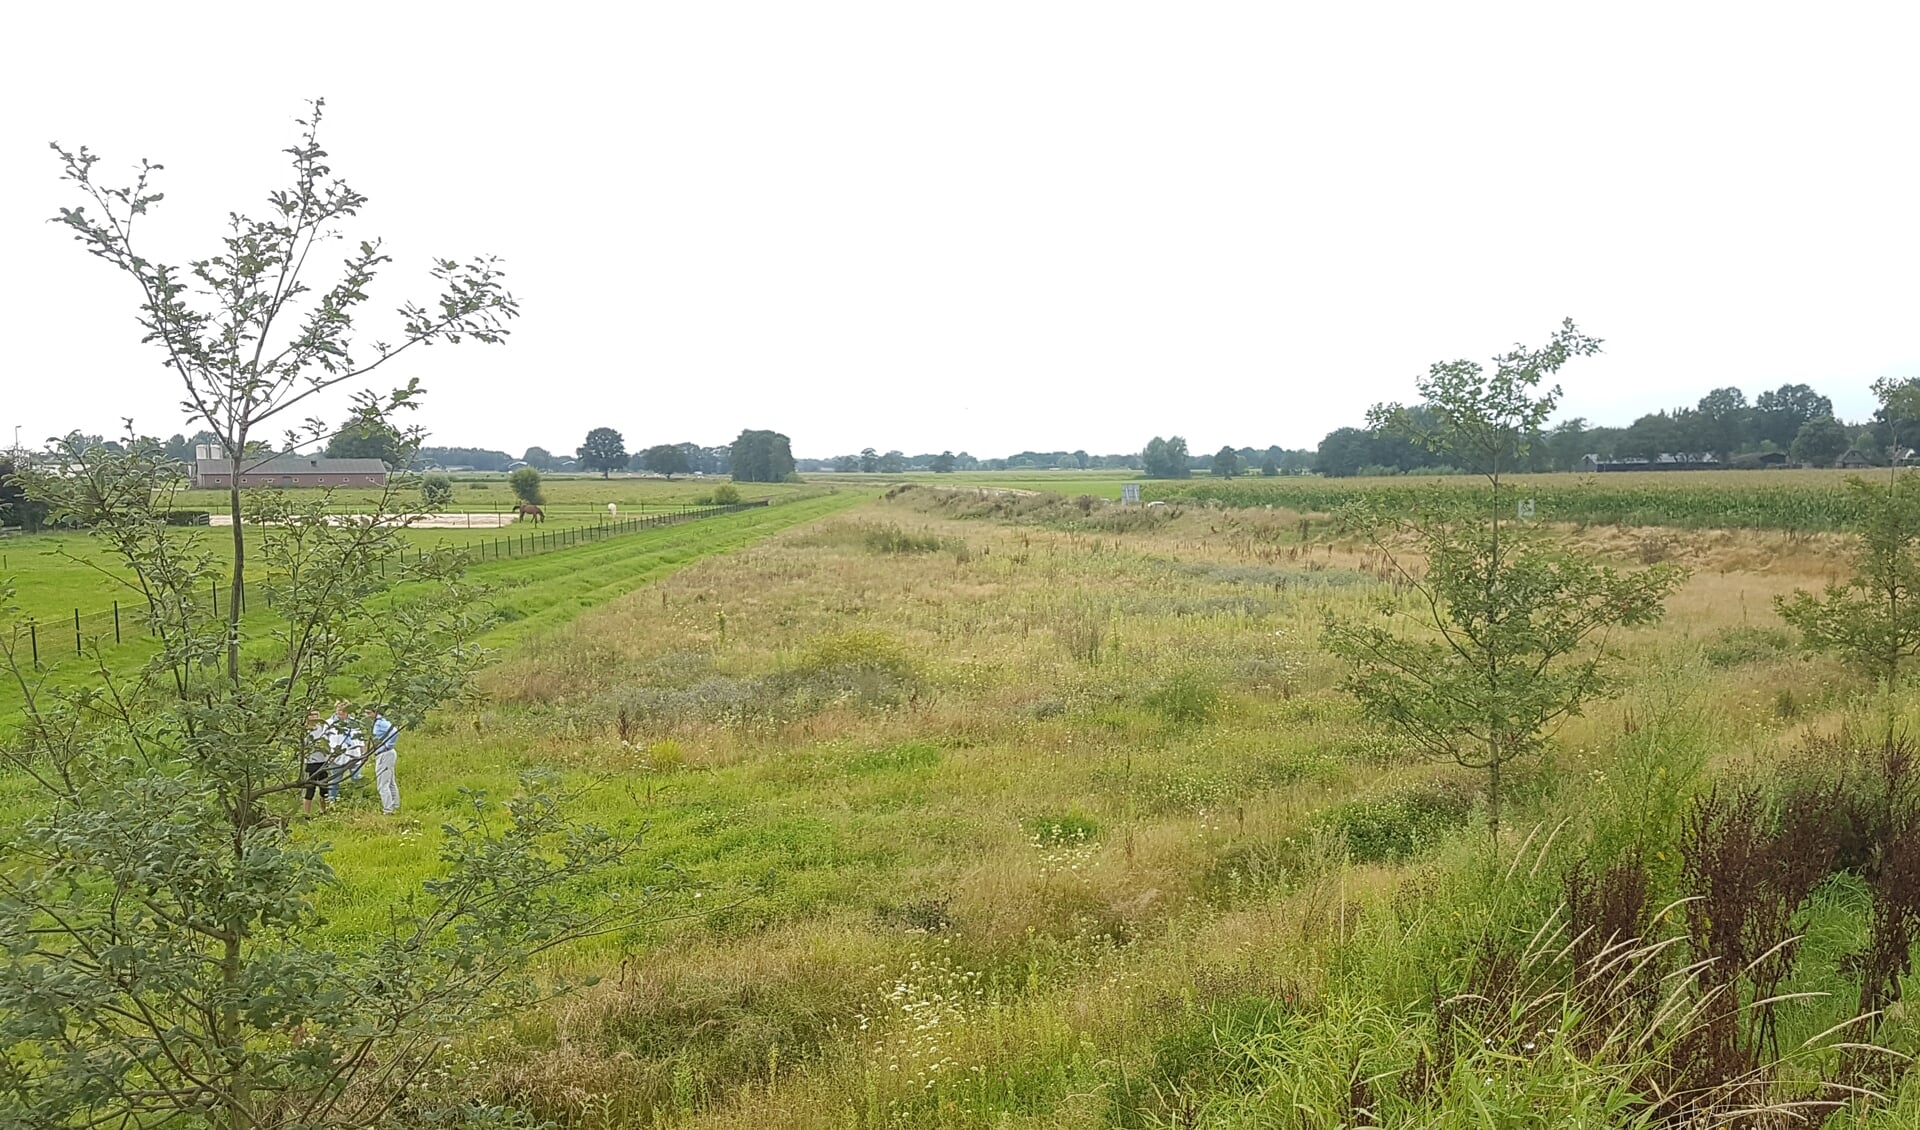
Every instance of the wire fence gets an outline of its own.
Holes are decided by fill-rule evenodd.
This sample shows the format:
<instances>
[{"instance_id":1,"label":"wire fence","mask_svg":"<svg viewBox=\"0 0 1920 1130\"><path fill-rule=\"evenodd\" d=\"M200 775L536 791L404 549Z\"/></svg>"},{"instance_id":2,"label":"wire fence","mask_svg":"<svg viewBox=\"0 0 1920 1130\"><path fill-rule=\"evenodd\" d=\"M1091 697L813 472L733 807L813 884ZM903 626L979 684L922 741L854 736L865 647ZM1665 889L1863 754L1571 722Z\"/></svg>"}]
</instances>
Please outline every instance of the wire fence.
<instances>
[{"instance_id":1,"label":"wire fence","mask_svg":"<svg viewBox=\"0 0 1920 1130\"><path fill-rule=\"evenodd\" d=\"M466 552L473 563L522 559L598 543L624 535L769 506L767 499L728 505L679 507L637 517L613 518L602 515L597 523L549 530L538 524L503 529L489 537L470 538L458 544L441 543L401 552L402 562L409 551L418 559L451 549ZM152 626L144 606L136 608L114 601L111 608L87 612L74 608L70 617L43 618L31 615L13 624L13 630L23 637L35 669L41 668L43 656L49 660L66 655L69 646L74 656L84 655L87 645L106 646L152 635ZM207 606L215 618L227 614L231 599L229 585L214 577L207 590ZM270 582L262 585L259 593L266 608L272 608L274 590ZM248 590L244 584L239 593L241 613L248 612ZM382 576L386 576L387 560L382 559Z\"/></svg>"}]
</instances>

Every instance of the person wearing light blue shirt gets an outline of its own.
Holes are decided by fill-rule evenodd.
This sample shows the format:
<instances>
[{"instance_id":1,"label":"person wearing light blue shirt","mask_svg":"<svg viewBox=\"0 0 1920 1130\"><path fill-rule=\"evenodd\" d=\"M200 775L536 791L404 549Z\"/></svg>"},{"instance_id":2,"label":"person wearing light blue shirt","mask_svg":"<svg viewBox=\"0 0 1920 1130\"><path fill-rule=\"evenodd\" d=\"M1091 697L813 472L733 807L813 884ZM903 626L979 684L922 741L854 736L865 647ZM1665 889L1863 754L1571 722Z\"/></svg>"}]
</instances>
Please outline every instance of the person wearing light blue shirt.
<instances>
[{"instance_id":1,"label":"person wearing light blue shirt","mask_svg":"<svg viewBox=\"0 0 1920 1130\"><path fill-rule=\"evenodd\" d=\"M370 723L369 745L374 764L376 784L383 812L389 815L399 812L400 800L395 771L397 756L398 727L381 713L377 707L366 712Z\"/></svg>"}]
</instances>

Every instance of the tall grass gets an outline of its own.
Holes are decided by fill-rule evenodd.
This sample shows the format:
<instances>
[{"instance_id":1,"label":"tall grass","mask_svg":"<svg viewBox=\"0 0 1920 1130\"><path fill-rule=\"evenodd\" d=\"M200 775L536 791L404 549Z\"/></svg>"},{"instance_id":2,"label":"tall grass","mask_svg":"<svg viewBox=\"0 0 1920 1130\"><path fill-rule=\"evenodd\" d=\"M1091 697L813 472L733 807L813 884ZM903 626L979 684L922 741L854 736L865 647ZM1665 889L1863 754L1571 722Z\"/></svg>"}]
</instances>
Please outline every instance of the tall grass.
<instances>
[{"instance_id":1,"label":"tall grass","mask_svg":"<svg viewBox=\"0 0 1920 1130\"><path fill-rule=\"evenodd\" d=\"M644 856L604 883L651 900L648 926L562 956L555 970L602 980L454 1053L441 1091L569 1127L684 1126L1773 1126L1792 1112L1851 1127L1914 1125L1920 1094L1895 1055L1915 1051L1915 1027L1889 1000L1911 977L1885 978L1864 1010L1875 921L1902 922L1884 870L1868 875L1864 850L1803 851L1835 808L1792 797L1883 799L1832 668L1768 637L1771 590L1822 576L1818 559L1699 575L1662 628L1621 638L1634 679L1622 701L1574 722L1515 789L1537 829L1497 858L1478 834L1475 783L1402 749L1332 689L1338 674L1314 645L1322 611L1357 612L1405 597L1354 552L1299 542L1291 521L1170 507L1107 529L1070 499L1016 506L920 490L677 570L648 588L539 625L484 680L486 702L409 739L400 768L414 824L396 827L354 805L310 832L334 840L345 883L328 908L344 945L381 928L385 910L431 870L438 817L465 787L506 780L527 764L560 767L593 817L644 833ZM1733 912L1712 886L1740 853L1778 863L1797 852L1825 866L1737 870L1753 948L1731 958L1714 926ZM1730 1031L1741 1058L1689 1077L1703 1034ZM876 550L867 533L966 543L967 554ZM1714 801L1757 791L1762 803L1734 823Z\"/></svg>"}]
</instances>

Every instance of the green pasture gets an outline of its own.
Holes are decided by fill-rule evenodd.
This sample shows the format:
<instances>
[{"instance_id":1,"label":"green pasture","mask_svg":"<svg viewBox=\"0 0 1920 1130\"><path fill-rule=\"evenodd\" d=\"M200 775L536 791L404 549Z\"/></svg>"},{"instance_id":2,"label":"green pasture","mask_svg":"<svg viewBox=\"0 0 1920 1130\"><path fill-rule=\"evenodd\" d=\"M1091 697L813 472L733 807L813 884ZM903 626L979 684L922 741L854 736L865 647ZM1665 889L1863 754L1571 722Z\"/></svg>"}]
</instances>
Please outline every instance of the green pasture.
<instances>
[{"instance_id":1,"label":"green pasture","mask_svg":"<svg viewBox=\"0 0 1920 1130\"><path fill-rule=\"evenodd\" d=\"M652 580L704 555L732 551L776 532L861 502L868 492L842 491L791 495L776 505L546 549L532 543L540 534L528 526L487 532L484 548L478 534L470 542L461 531L417 531L412 536L420 545L471 545L474 555L469 577L485 586L504 619L485 639L493 647ZM30 613L39 621L38 646L49 679L60 685L87 678L91 660L75 653L100 646L107 661L122 668L147 654L139 620L141 601L105 548L85 533L59 532L0 540L14 591L13 608L0 613L0 630L16 630ZM200 539L210 552L231 559L227 529L180 528L180 536ZM272 623L269 609L249 606L245 623L256 634ZM18 687L0 685L0 709L10 714L20 701ZM114 647L112 603L120 601L123 644ZM76 649L72 615L75 607L82 611L82 646ZM504 544L508 538L527 538L519 553ZM567 527L548 525L549 536L558 540ZM30 645L20 636L23 656ZM223 586L216 599L227 600Z\"/></svg>"},{"instance_id":2,"label":"green pasture","mask_svg":"<svg viewBox=\"0 0 1920 1130\"><path fill-rule=\"evenodd\" d=\"M652 517L695 506L719 484L720 479L698 484L645 480L549 480L544 522L521 519L502 527L490 525L409 530L403 536L422 549L441 547L466 549L477 561L541 552L587 528L598 529L615 520ZM76 608L88 633L111 632L113 601L127 609L139 599L110 555L85 532L48 531L0 536L0 580L11 580L15 591L12 610L0 611L0 624L28 619L70 625ZM741 500L777 503L809 497L833 488L784 484L741 484ZM443 513L478 517L507 512L514 498L501 477L485 503L470 502L456 490L456 503ZM231 527L184 529L221 560L231 560ZM174 509L225 511L226 495L211 491L185 491L176 497ZM328 506L344 513L360 512L379 501L377 494L344 490L327 492ZM608 512L609 501L619 509Z\"/></svg>"},{"instance_id":3,"label":"green pasture","mask_svg":"<svg viewBox=\"0 0 1920 1130\"><path fill-rule=\"evenodd\" d=\"M629 511L693 505L729 479L719 476L664 478L622 474L603 479L597 475L549 474L542 477L543 505L553 517L572 515L583 519L595 513L604 515L609 502ZM472 473L451 476L454 492L446 512L505 513L518 503L505 474ZM176 497L175 508L220 513L227 510L229 495L221 490L182 490ZM773 499L807 492L806 484L733 483L743 500ZM330 504L344 511L365 511L378 501L379 491L338 487L328 492Z\"/></svg>"}]
</instances>

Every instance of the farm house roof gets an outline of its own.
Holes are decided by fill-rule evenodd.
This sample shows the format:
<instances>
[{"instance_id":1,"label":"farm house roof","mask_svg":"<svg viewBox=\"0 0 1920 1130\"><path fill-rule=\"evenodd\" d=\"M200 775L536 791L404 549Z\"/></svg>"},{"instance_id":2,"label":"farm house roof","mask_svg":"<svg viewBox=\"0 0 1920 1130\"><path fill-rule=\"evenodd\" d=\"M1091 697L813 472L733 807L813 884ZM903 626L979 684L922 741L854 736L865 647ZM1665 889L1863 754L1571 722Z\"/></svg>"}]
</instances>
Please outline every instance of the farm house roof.
<instances>
[{"instance_id":1,"label":"farm house roof","mask_svg":"<svg viewBox=\"0 0 1920 1130\"><path fill-rule=\"evenodd\" d=\"M279 455L263 459L246 457L241 460L241 474L286 476L301 474L380 474L389 472L387 466L377 458L334 458L300 455ZM196 461L196 472L200 474L229 474L229 463L224 458Z\"/></svg>"}]
</instances>

